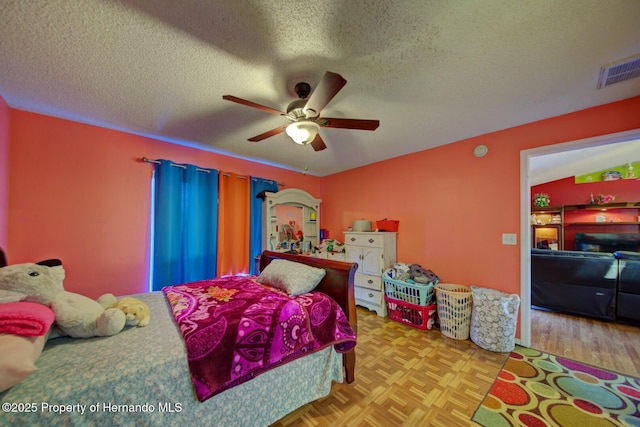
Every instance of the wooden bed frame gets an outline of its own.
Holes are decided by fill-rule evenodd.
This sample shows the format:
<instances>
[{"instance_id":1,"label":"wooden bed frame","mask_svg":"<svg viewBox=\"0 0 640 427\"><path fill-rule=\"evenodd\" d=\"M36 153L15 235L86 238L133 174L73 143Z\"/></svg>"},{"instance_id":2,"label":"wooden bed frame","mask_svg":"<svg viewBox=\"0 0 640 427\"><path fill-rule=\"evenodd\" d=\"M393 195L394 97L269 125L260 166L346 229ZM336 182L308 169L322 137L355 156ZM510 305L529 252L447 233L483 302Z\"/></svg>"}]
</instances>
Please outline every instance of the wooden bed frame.
<instances>
[{"instance_id":1,"label":"wooden bed frame","mask_svg":"<svg viewBox=\"0 0 640 427\"><path fill-rule=\"evenodd\" d=\"M297 255L277 252L265 251L261 254L259 266L261 272L273 259L284 259L302 263L313 267L325 269L326 273L325 276L318 285L315 290L325 293L336 301L344 311L354 331L357 335L357 315L355 306L354 283L354 277L358 264L318 258L302 255ZM343 354L343 365L345 373L345 379L347 383L352 383L355 378L355 349Z\"/></svg>"}]
</instances>

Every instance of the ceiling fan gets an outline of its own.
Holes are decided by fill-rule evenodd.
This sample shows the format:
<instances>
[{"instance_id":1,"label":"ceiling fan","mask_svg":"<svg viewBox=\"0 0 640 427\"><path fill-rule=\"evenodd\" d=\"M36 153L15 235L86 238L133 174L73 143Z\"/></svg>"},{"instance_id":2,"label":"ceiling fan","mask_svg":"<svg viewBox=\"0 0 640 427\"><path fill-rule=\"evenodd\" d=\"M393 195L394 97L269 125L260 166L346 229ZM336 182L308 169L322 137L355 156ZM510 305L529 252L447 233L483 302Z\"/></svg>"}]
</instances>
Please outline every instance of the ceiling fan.
<instances>
[{"instance_id":1,"label":"ceiling fan","mask_svg":"<svg viewBox=\"0 0 640 427\"><path fill-rule=\"evenodd\" d=\"M296 83L295 91L300 99L292 101L287 108L286 113L278 110L230 95L224 95L223 99L261 110L270 113L287 117L292 123L281 126L248 139L253 142L257 142L278 134L285 132L297 143L303 145L310 144L316 152L327 148L318 131L320 127L338 128L364 130L375 130L379 125L379 120L369 120L320 117L321 111L335 96L344 86L347 82L341 75L327 71L323 76L314 91L311 94L311 86L305 82Z\"/></svg>"}]
</instances>

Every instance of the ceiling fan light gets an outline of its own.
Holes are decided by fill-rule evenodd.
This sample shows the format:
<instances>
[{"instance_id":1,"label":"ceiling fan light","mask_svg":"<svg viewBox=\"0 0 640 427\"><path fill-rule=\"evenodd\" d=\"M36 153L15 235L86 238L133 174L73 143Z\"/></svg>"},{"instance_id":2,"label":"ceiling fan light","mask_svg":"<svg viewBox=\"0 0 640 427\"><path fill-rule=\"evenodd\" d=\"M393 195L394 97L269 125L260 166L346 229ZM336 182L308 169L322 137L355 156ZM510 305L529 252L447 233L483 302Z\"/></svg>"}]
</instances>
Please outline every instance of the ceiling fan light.
<instances>
[{"instance_id":1,"label":"ceiling fan light","mask_svg":"<svg viewBox=\"0 0 640 427\"><path fill-rule=\"evenodd\" d=\"M299 121L291 124L286 128L286 134L296 143L301 145L305 145L310 143L313 141L319 130L319 125L312 121Z\"/></svg>"}]
</instances>

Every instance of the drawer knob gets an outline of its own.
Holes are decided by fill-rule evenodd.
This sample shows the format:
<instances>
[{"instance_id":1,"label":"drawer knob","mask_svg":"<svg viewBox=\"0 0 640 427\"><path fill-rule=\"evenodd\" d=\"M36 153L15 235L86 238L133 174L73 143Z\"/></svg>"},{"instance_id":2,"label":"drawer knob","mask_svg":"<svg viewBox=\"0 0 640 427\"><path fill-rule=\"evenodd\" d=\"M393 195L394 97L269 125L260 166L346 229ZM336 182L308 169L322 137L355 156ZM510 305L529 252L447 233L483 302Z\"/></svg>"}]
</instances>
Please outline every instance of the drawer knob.
<instances>
[{"instance_id":1,"label":"drawer knob","mask_svg":"<svg viewBox=\"0 0 640 427\"><path fill-rule=\"evenodd\" d=\"M368 282L369 284L373 284L373 280L369 279Z\"/></svg>"},{"instance_id":2,"label":"drawer knob","mask_svg":"<svg viewBox=\"0 0 640 427\"><path fill-rule=\"evenodd\" d=\"M369 298L373 298L374 296L374 294L370 293L368 294Z\"/></svg>"},{"instance_id":3,"label":"drawer knob","mask_svg":"<svg viewBox=\"0 0 640 427\"><path fill-rule=\"evenodd\" d=\"M367 241L369 241L369 243L374 243L375 241L375 240L371 238Z\"/></svg>"},{"instance_id":4,"label":"drawer knob","mask_svg":"<svg viewBox=\"0 0 640 427\"><path fill-rule=\"evenodd\" d=\"M349 239L353 242L357 239L353 237L352 237Z\"/></svg>"}]
</instances>

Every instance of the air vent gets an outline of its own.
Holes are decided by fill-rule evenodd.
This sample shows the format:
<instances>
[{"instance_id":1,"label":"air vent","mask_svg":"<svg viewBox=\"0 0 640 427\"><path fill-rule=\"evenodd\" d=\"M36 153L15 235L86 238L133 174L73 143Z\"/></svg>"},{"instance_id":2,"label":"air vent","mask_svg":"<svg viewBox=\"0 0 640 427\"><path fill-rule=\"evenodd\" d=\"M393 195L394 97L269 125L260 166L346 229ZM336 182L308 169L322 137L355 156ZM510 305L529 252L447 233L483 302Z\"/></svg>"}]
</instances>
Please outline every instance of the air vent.
<instances>
[{"instance_id":1,"label":"air vent","mask_svg":"<svg viewBox=\"0 0 640 427\"><path fill-rule=\"evenodd\" d=\"M606 86L640 76L640 55L636 55L601 67L597 88L599 89Z\"/></svg>"}]
</instances>

